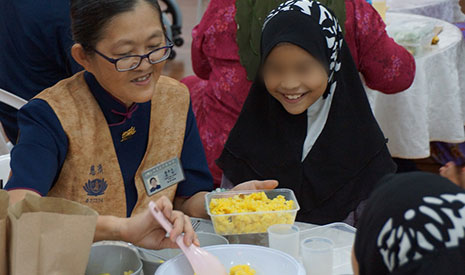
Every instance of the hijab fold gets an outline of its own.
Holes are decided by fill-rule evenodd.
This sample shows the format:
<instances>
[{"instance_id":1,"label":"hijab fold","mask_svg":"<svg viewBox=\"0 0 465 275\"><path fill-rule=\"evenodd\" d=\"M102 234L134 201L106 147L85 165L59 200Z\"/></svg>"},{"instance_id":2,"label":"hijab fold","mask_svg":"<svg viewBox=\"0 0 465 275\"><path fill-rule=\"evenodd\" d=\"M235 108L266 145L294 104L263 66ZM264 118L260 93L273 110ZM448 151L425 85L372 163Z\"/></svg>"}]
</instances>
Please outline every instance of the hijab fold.
<instances>
[{"instance_id":1,"label":"hijab fold","mask_svg":"<svg viewBox=\"0 0 465 275\"><path fill-rule=\"evenodd\" d=\"M333 14L318 2L306 0L293 0L282 4L266 18L262 35L261 49L262 63L275 46L284 42L296 45L307 51L325 67L329 77L327 89L321 99L328 106L329 112L314 116L308 114L313 109L298 115L291 115L268 92L260 75L255 80L236 124L232 130L221 155L217 162L226 177L234 184L253 179L277 179L280 183L279 187L293 189L301 207L297 219L302 221L322 224L342 220L363 200L367 198L375 182L385 174L395 171L395 167L385 145L386 141L374 118L356 68L347 46L343 41L342 32ZM321 115L327 115L319 130L308 131ZM313 143L307 155L304 151L308 139Z\"/></svg>"}]
</instances>

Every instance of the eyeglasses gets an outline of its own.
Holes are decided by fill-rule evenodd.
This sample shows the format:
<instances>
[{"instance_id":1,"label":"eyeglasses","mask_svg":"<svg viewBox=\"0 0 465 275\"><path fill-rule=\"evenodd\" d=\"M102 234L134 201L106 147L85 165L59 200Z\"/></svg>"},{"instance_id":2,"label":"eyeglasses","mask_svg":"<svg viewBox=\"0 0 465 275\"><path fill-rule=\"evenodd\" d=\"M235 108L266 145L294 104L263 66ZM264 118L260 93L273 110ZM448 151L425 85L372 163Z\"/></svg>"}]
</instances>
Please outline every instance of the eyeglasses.
<instances>
[{"instance_id":1,"label":"eyeglasses","mask_svg":"<svg viewBox=\"0 0 465 275\"><path fill-rule=\"evenodd\" d=\"M107 56L95 49L91 49L105 59L110 62L114 64L117 71L122 72L129 71L137 68L141 63L143 59L147 58L150 64L156 64L164 61L168 59L171 53L172 49L174 45L168 38L167 40L167 45L153 50L148 53L144 55L133 55L125 56L120 58L114 59Z\"/></svg>"}]
</instances>

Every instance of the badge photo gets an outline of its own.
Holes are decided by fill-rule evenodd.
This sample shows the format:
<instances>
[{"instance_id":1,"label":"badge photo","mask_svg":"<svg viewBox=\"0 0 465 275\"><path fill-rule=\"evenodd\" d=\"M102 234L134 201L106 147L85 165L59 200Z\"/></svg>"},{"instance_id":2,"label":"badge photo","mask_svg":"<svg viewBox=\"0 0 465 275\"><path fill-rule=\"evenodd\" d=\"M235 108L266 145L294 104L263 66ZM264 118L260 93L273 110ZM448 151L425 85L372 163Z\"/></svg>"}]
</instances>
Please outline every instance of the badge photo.
<instances>
[{"instance_id":1,"label":"badge photo","mask_svg":"<svg viewBox=\"0 0 465 275\"><path fill-rule=\"evenodd\" d=\"M142 177L148 197L184 180L185 179L181 164L178 158L174 158L158 164L142 172Z\"/></svg>"},{"instance_id":2,"label":"badge photo","mask_svg":"<svg viewBox=\"0 0 465 275\"><path fill-rule=\"evenodd\" d=\"M148 182L144 182L146 186L146 190L148 190L148 195L150 196L157 192L157 191L161 189L161 186L160 181L158 176L154 176L150 178Z\"/></svg>"}]
</instances>

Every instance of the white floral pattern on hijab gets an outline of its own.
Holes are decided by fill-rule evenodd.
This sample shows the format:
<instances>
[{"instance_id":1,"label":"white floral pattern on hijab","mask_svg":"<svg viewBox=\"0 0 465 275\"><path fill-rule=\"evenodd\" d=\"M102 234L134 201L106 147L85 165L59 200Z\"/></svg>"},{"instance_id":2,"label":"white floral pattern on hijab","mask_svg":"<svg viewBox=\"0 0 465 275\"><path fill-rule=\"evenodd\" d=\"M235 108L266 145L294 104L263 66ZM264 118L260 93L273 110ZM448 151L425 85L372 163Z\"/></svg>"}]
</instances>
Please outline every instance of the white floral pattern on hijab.
<instances>
[{"instance_id":1,"label":"white floral pattern on hijab","mask_svg":"<svg viewBox=\"0 0 465 275\"><path fill-rule=\"evenodd\" d=\"M457 194L443 194L438 197L428 196L423 198L423 204L414 209L408 209L403 216L404 220L399 227L393 227L393 218L388 219L381 230L378 236L377 243L378 248L385 264L391 272L395 269L413 261L421 260L424 254L430 253L436 249L435 242L444 243L446 248L453 248L459 246L459 240L465 239L465 194L461 193ZM415 218L421 215L431 221L419 228L407 227L409 223L415 224Z\"/></svg>"}]
</instances>

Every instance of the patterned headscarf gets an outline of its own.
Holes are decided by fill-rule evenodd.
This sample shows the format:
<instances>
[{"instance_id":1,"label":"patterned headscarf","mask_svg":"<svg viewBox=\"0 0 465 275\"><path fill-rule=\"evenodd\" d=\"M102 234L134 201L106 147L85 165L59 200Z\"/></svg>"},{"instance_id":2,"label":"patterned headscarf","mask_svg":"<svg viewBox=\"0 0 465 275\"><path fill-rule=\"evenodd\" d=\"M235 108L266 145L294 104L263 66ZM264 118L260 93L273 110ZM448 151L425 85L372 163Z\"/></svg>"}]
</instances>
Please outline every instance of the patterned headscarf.
<instances>
[{"instance_id":1,"label":"patterned headscarf","mask_svg":"<svg viewBox=\"0 0 465 275\"><path fill-rule=\"evenodd\" d=\"M289 11L298 11L309 16L315 20L317 20L320 25L326 41L327 51L327 60L319 60L325 64L329 61L329 78L328 83L330 88L329 93L333 92L336 87L335 73L339 71L341 67L341 57L340 53L343 43L343 36L341 28L337 18L324 6L315 1L290 0L284 3L283 3L270 13L266 19L265 18L263 29L265 29L266 25L277 15ZM264 61L275 45L271 42L265 40L261 45L266 45L263 50L264 54L262 61ZM266 34L262 39L267 39Z\"/></svg>"},{"instance_id":2,"label":"patterned headscarf","mask_svg":"<svg viewBox=\"0 0 465 275\"><path fill-rule=\"evenodd\" d=\"M246 68L247 74L249 80L254 80L259 66L260 57L259 50L262 26L265 19L269 12L278 7L278 5L286 1L284 0L236 0L236 15L235 19L238 27L237 30L237 41L239 48L240 63ZM322 0L318 2L328 7L333 12L340 23L343 33L344 31L344 25L346 18L345 0Z\"/></svg>"},{"instance_id":3,"label":"patterned headscarf","mask_svg":"<svg viewBox=\"0 0 465 275\"><path fill-rule=\"evenodd\" d=\"M302 162L310 151L323 129L330 111L333 95L337 86L337 81L334 75L341 70L341 52L344 41L342 31L337 19L326 7L315 1L289 0L279 6L268 15L264 22L263 30L262 43L263 62L275 46L281 42L292 42L305 49L320 49L320 54L313 53L320 62L325 65L328 73L328 88L323 97L316 102L307 110L308 121L307 130L307 134L303 145ZM306 15L320 25L320 33L325 42L322 46L321 40L311 38L312 33L309 31L309 37L302 36L305 39L297 39L281 35L269 35L270 31L265 30L270 21L277 16L286 16L286 12L297 12ZM275 33L276 27L271 27L271 32Z\"/></svg>"},{"instance_id":4,"label":"patterned headscarf","mask_svg":"<svg viewBox=\"0 0 465 275\"><path fill-rule=\"evenodd\" d=\"M465 191L447 180L437 175L419 172L386 176L380 183L380 187L374 191L367 203L360 221L355 243L355 252L360 268L360 275L369 274L465 274Z\"/></svg>"}]
</instances>

